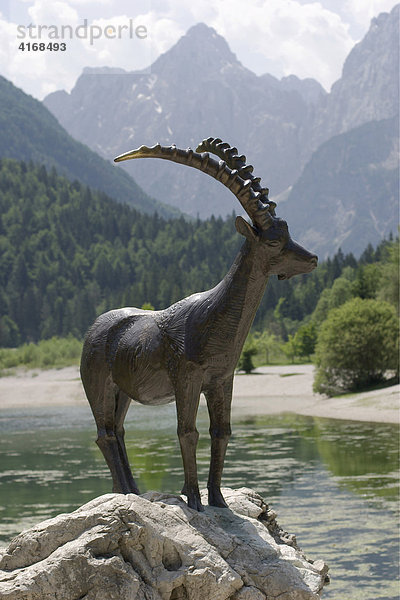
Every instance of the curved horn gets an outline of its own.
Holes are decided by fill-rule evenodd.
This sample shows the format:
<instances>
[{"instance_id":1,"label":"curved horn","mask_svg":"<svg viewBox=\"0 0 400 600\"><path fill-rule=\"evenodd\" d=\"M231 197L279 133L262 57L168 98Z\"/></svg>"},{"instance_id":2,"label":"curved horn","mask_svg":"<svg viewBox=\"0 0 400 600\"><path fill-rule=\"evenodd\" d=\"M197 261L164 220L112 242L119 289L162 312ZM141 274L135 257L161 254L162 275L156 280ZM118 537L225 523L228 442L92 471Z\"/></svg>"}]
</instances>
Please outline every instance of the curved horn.
<instances>
[{"instance_id":1,"label":"curved horn","mask_svg":"<svg viewBox=\"0 0 400 600\"><path fill-rule=\"evenodd\" d=\"M116 157L113 161L118 162L126 160L140 158L159 158L168 160L195 168L202 171L216 179L225 185L238 199L242 206L253 222L260 229L265 230L271 225L272 221L271 209L270 204L262 202L261 198L262 194L252 188L252 180L248 179L244 180L240 175L237 169L231 169L224 160L218 161L211 157L208 152L198 153L189 148L185 150L177 148L175 145L167 146L156 145L152 147L142 146L140 148L127 152Z\"/></svg>"},{"instance_id":2,"label":"curved horn","mask_svg":"<svg viewBox=\"0 0 400 600\"><path fill-rule=\"evenodd\" d=\"M268 199L269 189L260 185L261 178L256 177L252 174L254 169L253 165L246 165L246 155L238 155L238 151L236 147L232 147L227 143L223 142L220 138L215 138L209 137L201 142L196 149L197 152L210 152L222 159L226 161L227 165L232 169L237 169L240 176L244 179L250 179L252 182L251 187L256 192L260 192L261 196L261 201L268 202L271 208L271 214L275 214L274 210L276 206L274 202Z\"/></svg>"}]
</instances>

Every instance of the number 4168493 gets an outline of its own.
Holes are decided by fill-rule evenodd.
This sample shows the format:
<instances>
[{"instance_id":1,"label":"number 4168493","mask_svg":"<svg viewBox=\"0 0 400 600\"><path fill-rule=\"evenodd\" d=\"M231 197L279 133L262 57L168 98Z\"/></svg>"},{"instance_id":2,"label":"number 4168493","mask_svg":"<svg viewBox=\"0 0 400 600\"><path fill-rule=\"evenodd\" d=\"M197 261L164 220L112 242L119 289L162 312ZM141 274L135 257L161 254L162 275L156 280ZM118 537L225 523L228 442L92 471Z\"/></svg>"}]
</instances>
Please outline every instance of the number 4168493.
<instances>
[{"instance_id":1,"label":"number 4168493","mask_svg":"<svg viewBox=\"0 0 400 600\"><path fill-rule=\"evenodd\" d=\"M34 43L28 42L23 42L19 45L18 49L22 51L66 51L66 43L50 42L46 43L42 42L41 43L35 42Z\"/></svg>"}]
</instances>

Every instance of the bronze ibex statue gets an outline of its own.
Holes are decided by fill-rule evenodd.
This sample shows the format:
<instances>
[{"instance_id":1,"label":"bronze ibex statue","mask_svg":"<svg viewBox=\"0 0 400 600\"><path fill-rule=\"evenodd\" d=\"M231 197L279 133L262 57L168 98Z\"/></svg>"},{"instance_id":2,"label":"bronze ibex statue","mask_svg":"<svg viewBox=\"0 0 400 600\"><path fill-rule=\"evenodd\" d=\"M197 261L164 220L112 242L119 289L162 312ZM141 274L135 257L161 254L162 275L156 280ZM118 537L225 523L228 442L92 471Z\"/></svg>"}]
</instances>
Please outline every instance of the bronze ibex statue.
<instances>
[{"instance_id":1,"label":"bronze ibex statue","mask_svg":"<svg viewBox=\"0 0 400 600\"><path fill-rule=\"evenodd\" d=\"M275 204L268 200L268 189L260 187L260 179L253 176L253 167L246 164L246 156L238 156L236 149L218 139L208 138L196 150L162 146L142 147L116 157L115 162L138 158L161 158L193 167L217 179L233 192L252 221L251 225L239 215L236 219L236 228L245 240L229 272L213 289L194 294L163 310L149 311L129 307L109 311L98 318L86 334L81 363L81 378L97 425L98 435L97 442L111 471L114 492L140 493L131 473L124 442L123 424L131 399L143 404L156 405L177 401L177 430L182 454L185 480L182 492L187 496L189 507L202 511L197 475L196 454L198 435L195 424L200 394L205 394L210 418L211 456L208 484L209 505L227 507L220 489L226 448L231 431L230 416L234 370L263 294L269 276L274 274L283 279L309 272L317 266L317 258L291 239L286 222L275 216ZM221 159L211 158L210 152Z\"/></svg>"}]
</instances>

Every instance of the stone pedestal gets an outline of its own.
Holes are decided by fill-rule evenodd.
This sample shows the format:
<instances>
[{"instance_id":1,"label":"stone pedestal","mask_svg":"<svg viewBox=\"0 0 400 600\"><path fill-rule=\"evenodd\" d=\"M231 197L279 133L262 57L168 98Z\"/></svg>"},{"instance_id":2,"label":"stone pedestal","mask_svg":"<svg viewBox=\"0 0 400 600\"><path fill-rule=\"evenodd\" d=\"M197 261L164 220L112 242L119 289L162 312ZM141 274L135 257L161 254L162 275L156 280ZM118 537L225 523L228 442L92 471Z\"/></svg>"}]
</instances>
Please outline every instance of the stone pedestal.
<instances>
[{"instance_id":1,"label":"stone pedestal","mask_svg":"<svg viewBox=\"0 0 400 600\"><path fill-rule=\"evenodd\" d=\"M150 492L141 496L109 494L96 498L70 514L63 514L48 520L18 535L0 555L0 600L267 600L305 600L318 599L327 577L327 566L320 560L314 562L307 559L297 546L295 538L282 531L275 521L276 515L254 491L244 488L235 491L226 488L222 491L230 509L207 507L203 513L190 510L180 496Z\"/></svg>"}]
</instances>

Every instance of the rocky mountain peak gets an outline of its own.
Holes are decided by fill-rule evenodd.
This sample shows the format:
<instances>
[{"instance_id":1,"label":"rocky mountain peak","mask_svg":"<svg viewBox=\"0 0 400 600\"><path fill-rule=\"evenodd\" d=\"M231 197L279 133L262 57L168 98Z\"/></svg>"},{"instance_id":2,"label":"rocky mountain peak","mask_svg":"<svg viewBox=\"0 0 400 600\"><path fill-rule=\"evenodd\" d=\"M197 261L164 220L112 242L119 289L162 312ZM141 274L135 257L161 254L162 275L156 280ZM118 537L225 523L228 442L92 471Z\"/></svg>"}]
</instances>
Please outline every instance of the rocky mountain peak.
<instances>
[{"instance_id":1,"label":"rocky mountain peak","mask_svg":"<svg viewBox=\"0 0 400 600\"><path fill-rule=\"evenodd\" d=\"M319 82L314 79L310 78L301 79L294 75L290 75L282 78L280 81L280 89L288 91L295 91L299 93L306 102L308 104L317 105L327 93Z\"/></svg>"},{"instance_id":2,"label":"rocky mountain peak","mask_svg":"<svg viewBox=\"0 0 400 600\"><path fill-rule=\"evenodd\" d=\"M71 134L108 158L133 147L157 142L195 147L198 141L210 135L218 136L236 146L247 156L274 196L294 185L290 198L309 191L312 204L306 214L319 213L322 225L328 221L327 214L346 215L338 225L334 240L310 238L312 249L328 253L337 250L339 244L348 251L356 249L355 239L348 225L347 211L339 212L336 204L323 202L325 197L343 199L351 197L352 211L363 224L363 229L372 243L396 227L397 219L394 215L396 165L390 157L395 155L393 139L398 133L387 124L398 112L398 55L400 6L396 6L390 13L383 13L372 20L370 30L351 52L344 66L342 76L328 93L314 79L300 79L293 74L279 79L269 74L258 76L240 63L225 40L211 27L201 22L194 26L171 48L157 59L148 71L101 77L94 71L85 71L70 94L58 92L45 98L44 103ZM123 166L148 193L192 215L228 214L238 206L231 193L200 173L161 161L130 161ZM367 218L358 201L363 195L373 198L379 189L384 189L386 212L380 209L379 218L372 212ZM350 148L356 148L355 155L365 156L367 147L372 153L354 180L346 160L342 160ZM341 189L326 189L335 170L340 173ZM307 185L295 186L303 171ZM315 151L323 160L311 160ZM373 152L379 145L379 162ZM354 134L345 135L368 123ZM295 219L289 219L295 232ZM385 185L379 184L379 176Z\"/></svg>"},{"instance_id":3,"label":"rocky mountain peak","mask_svg":"<svg viewBox=\"0 0 400 600\"><path fill-rule=\"evenodd\" d=\"M398 41L400 14L400 3L394 7L390 13L382 13L372 19L369 30L363 39L358 43L354 47L349 54L343 66L342 80L359 75L371 75L371 70L375 71L377 75L382 68L382 62L387 63L389 68L396 69L398 73ZM367 64L369 71L365 74L365 68Z\"/></svg>"},{"instance_id":4,"label":"rocky mountain peak","mask_svg":"<svg viewBox=\"0 0 400 600\"><path fill-rule=\"evenodd\" d=\"M182 72L189 77L197 76L197 69L206 70L210 72L214 72L219 71L228 64L240 66L241 65L236 56L230 49L228 44L223 37L218 34L213 28L208 26L203 23L198 23L190 28L184 36L171 48L157 59L151 67L152 72L157 74L161 72L164 74L171 69Z\"/></svg>"},{"instance_id":5,"label":"rocky mountain peak","mask_svg":"<svg viewBox=\"0 0 400 600\"><path fill-rule=\"evenodd\" d=\"M398 114L399 106L399 89L398 85L399 69L399 41L400 3L394 7L390 13L382 13L371 21L370 29L361 41L355 45L345 61L341 78L332 87L331 93L325 98L316 114L313 131L309 139L313 148L335 135L343 133L370 121L377 121L392 118Z\"/></svg>"}]
</instances>

